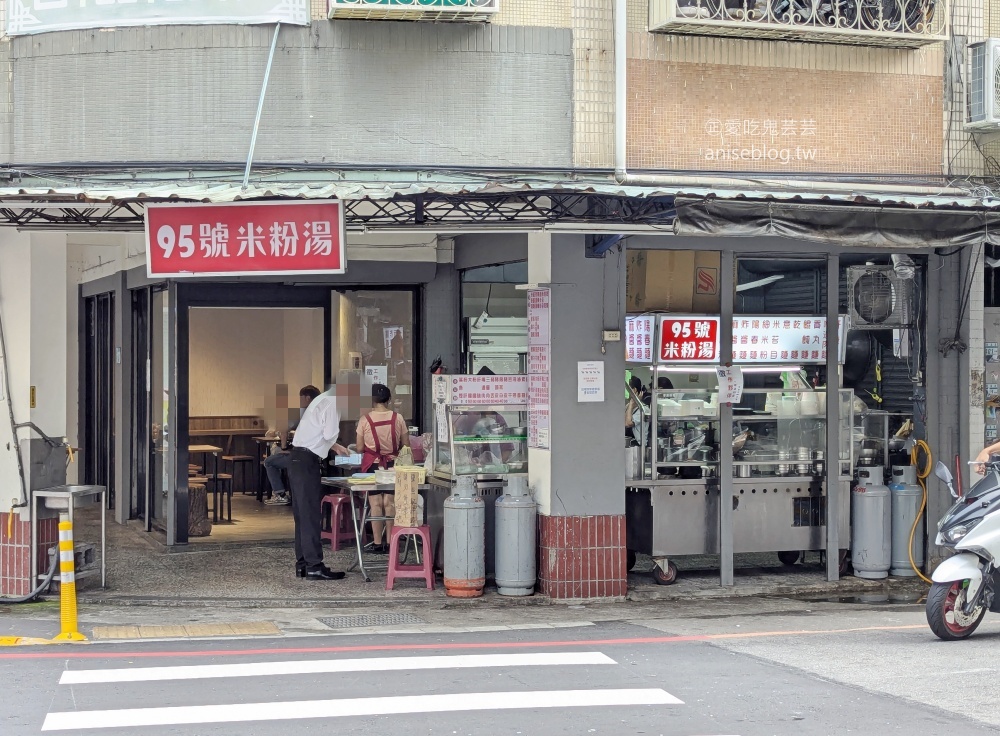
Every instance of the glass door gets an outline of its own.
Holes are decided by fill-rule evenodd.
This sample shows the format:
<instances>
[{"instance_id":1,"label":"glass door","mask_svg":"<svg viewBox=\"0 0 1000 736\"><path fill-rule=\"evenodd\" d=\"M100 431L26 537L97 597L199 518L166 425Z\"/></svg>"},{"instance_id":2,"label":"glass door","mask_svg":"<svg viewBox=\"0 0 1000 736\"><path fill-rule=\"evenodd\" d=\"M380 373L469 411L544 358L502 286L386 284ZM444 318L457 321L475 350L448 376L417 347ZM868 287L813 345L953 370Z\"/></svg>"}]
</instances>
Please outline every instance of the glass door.
<instances>
[{"instance_id":1,"label":"glass door","mask_svg":"<svg viewBox=\"0 0 1000 736\"><path fill-rule=\"evenodd\" d=\"M164 379L169 373L170 354L167 324L169 298L166 291L161 288L149 288L132 291L132 334L134 347L132 373L133 418L132 509L135 516L143 519L145 531L159 530L166 532L170 509L168 496L169 482L167 459L169 444L169 401Z\"/></svg>"}]
</instances>

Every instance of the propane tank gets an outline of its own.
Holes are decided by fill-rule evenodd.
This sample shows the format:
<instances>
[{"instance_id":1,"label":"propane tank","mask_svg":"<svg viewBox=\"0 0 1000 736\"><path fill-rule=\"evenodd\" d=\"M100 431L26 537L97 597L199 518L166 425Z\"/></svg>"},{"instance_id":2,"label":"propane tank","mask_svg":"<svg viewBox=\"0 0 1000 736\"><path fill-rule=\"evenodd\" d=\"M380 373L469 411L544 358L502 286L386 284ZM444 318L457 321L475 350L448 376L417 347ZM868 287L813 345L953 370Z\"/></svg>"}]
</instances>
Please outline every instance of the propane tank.
<instances>
[{"instance_id":1,"label":"propane tank","mask_svg":"<svg viewBox=\"0 0 1000 736\"><path fill-rule=\"evenodd\" d=\"M888 487L883 484L883 466L869 466L858 469L859 481L852 492L852 565L856 576L869 579L887 578L891 563L892 552L891 541L891 495Z\"/></svg>"},{"instance_id":2,"label":"propane tank","mask_svg":"<svg viewBox=\"0 0 1000 736\"><path fill-rule=\"evenodd\" d=\"M495 506L495 580L499 595L526 596L533 594L536 578L536 503L528 496L527 479L521 476L510 476L508 480L506 494L497 499Z\"/></svg>"},{"instance_id":3,"label":"propane tank","mask_svg":"<svg viewBox=\"0 0 1000 736\"><path fill-rule=\"evenodd\" d=\"M456 484L455 493L444 501L443 542L444 559L443 578L447 596L467 598L482 596L485 583L485 501L476 493L475 478L460 475Z\"/></svg>"},{"instance_id":4,"label":"propane tank","mask_svg":"<svg viewBox=\"0 0 1000 736\"><path fill-rule=\"evenodd\" d=\"M891 494L891 530L892 546L890 575L906 577L913 577L917 574L910 562L910 534L920 509L923 493L922 488L916 483L916 466L892 466L892 479L889 487ZM924 533L921 525L913 535L913 562L919 569L924 563Z\"/></svg>"}]
</instances>

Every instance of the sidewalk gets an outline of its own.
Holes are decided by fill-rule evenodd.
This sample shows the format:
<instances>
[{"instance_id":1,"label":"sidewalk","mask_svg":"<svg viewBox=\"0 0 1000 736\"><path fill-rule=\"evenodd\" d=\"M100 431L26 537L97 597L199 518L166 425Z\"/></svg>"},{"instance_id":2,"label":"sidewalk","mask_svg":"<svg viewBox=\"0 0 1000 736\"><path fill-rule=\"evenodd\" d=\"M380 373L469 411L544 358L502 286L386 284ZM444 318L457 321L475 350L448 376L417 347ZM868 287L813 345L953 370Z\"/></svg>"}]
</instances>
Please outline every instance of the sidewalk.
<instances>
[{"instance_id":1,"label":"sidewalk","mask_svg":"<svg viewBox=\"0 0 1000 736\"><path fill-rule=\"evenodd\" d=\"M434 591L425 590L421 581L402 580L393 591L385 591L384 572L372 573L373 581L366 584L357 571L349 572L344 580L315 582L294 578L294 557L291 542L264 542L253 544L209 544L171 550L158 541L163 537L143 531L137 522L124 526L109 523L108 588L102 590L93 579L79 587L80 604L247 608L337 608L364 605L387 609L403 603L442 605L457 603L446 596L440 581ZM851 577L828 583L817 553L809 553L805 562L791 567L782 565L773 554L739 555L735 586L723 588L719 584L716 560L710 557L675 557L680 572L677 582L669 586L656 585L651 576L652 561L642 555L630 575L627 600L635 602L733 598L774 595L830 598L862 592L877 594L920 595L926 587L916 578L891 578L887 581L874 581ZM473 607L563 606L543 596L516 598L500 596L489 586L484 597L464 604ZM327 551L326 562L332 569L345 570L354 562L354 550ZM78 524L77 540L99 540L99 528L89 512Z\"/></svg>"}]
</instances>

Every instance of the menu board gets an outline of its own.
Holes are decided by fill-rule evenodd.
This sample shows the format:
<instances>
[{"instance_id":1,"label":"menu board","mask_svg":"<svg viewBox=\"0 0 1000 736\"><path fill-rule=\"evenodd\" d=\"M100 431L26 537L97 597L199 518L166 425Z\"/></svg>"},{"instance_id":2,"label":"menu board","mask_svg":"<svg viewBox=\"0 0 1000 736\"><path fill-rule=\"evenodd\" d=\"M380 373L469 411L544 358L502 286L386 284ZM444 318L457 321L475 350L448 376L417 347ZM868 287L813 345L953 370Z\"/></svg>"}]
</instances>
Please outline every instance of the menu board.
<instances>
[{"instance_id":1,"label":"menu board","mask_svg":"<svg viewBox=\"0 0 1000 736\"><path fill-rule=\"evenodd\" d=\"M550 383L551 361L550 330L550 305L551 293L549 288L528 289L527 315L528 319L528 346L529 350L528 365L528 448L550 449Z\"/></svg>"},{"instance_id":2,"label":"menu board","mask_svg":"<svg viewBox=\"0 0 1000 736\"><path fill-rule=\"evenodd\" d=\"M649 314L639 316L627 316L625 322L626 362L653 364L653 350L655 318Z\"/></svg>"},{"instance_id":3,"label":"menu board","mask_svg":"<svg viewBox=\"0 0 1000 736\"><path fill-rule=\"evenodd\" d=\"M488 406L523 405L528 402L528 384L526 375L485 375L481 376L453 375L448 377L448 404L455 406Z\"/></svg>"},{"instance_id":4,"label":"menu board","mask_svg":"<svg viewBox=\"0 0 1000 736\"><path fill-rule=\"evenodd\" d=\"M699 364L719 362L719 346L720 318L707 316L676 317L663 315L660 319L660 332L658 350L658 363L676 363Z\"/></svg>"},{"instance_id":5,"label":"menu board","mask_svg":"<svg viewBox=\"0 0 1000 736\"><path fill-rule=\"evenodd\" d=\"M826 317L806 317L799 315L772 315L768 316L741 316L733 319L733 362L778 363L792 361L799 363L826 363Z\"/></svg>"}]
</instances>

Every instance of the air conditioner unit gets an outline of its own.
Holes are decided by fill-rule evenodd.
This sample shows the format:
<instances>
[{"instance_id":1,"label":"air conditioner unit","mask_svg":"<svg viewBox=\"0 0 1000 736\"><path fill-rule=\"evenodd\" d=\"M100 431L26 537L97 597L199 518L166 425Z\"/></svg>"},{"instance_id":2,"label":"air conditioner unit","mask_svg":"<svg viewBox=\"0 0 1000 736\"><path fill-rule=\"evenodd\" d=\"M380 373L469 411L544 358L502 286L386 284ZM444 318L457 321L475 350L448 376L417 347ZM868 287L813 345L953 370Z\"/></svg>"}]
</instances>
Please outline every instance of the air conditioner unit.
<instances>
[{"instance_id":1,"label":"air conditioner unit","mask_svg":"<svg viewBox=\"0 0 1000 736\"><path fill-rule=\"evenodd\" d=\"M901 278L896 274L892 265L870 265L849 267L847 271L848 301L851 329L866 330L889 329L906 329L915 326L913 280Z\"/></svg>"},{"instance_id":2,"label":"air conditioner unit","mask_svg":"<svg viewBox=\"0 0 1000 736\"><path fill-rule=\"evenodd\" d=\"M992 38L985 41L971 44L968 49L969 67L968 73L967 118L966 127L974 129L1000 128L1000 39Z\"/></svg>"}]
</instances>

